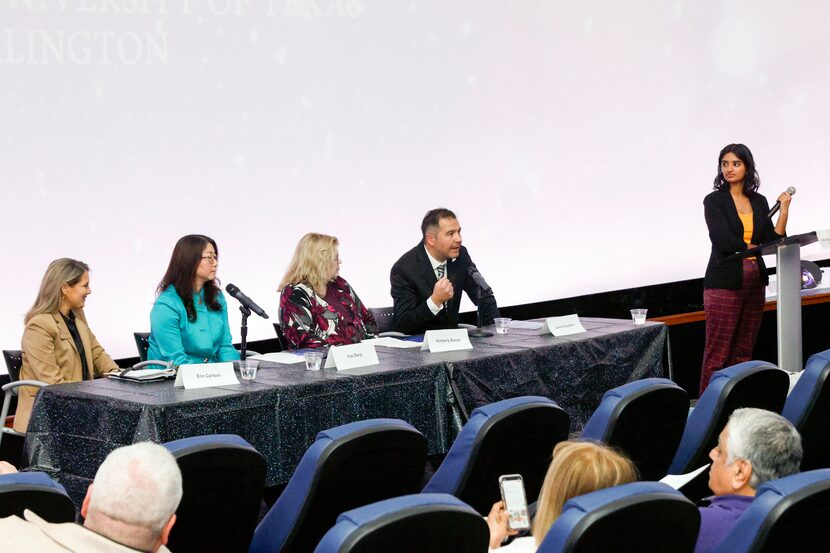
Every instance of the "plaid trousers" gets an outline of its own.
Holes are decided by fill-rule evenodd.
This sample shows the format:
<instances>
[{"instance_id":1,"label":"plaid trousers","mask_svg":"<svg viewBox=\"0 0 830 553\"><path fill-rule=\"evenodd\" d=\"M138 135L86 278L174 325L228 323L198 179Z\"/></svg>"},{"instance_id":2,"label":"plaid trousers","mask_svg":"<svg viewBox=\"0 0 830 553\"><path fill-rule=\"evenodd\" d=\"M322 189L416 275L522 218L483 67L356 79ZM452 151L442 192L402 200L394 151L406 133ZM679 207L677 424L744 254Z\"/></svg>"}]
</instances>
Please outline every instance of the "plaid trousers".
<instances>
[{"instance_id":1,"label":"plaid trousers","mask_svg":"<svg viewBox=\"0 0 830 553\"><path fill-rule=\"evenodd\" d=\"M708 288L704 290L704 303L706 336L700 384L700 395L704 392L712 375L716 371L735 364L751 360L754 347L762 319L765 300L764 288L761 284L758 266L754 259L743 259L743 287L738 290Z\"/></svg>"}]
</instances>

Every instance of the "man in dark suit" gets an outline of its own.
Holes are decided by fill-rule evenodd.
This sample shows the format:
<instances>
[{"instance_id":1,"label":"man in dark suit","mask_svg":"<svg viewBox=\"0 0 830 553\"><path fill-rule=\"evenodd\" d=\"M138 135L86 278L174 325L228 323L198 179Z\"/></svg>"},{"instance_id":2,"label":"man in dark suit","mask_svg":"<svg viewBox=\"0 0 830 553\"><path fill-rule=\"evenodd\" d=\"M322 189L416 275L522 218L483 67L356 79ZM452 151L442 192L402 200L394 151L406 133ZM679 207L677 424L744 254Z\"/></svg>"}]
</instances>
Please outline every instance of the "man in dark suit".
<instances>
[{"instance_id":1,"label":"man in dark suit","mask_svg":"<svg viewBox=\"0 0 830 553\"><path fill-rule=\"evenodd\" d=\"M462 246L461 227L454 213L448 209L438 208L430 211L425 215L421 225L423 240L399 259L392 268L390 276L391 292L394 302L394 320L397 330L409 334L421 334L427 330L457 328L462 289L478 306L480 286L471 275L470 269L476 269L466 249ZM484 324L490 324L499 314L495 298L491 292L482 295L480 308L482 312Z\"/></svg>"}]
</instances>

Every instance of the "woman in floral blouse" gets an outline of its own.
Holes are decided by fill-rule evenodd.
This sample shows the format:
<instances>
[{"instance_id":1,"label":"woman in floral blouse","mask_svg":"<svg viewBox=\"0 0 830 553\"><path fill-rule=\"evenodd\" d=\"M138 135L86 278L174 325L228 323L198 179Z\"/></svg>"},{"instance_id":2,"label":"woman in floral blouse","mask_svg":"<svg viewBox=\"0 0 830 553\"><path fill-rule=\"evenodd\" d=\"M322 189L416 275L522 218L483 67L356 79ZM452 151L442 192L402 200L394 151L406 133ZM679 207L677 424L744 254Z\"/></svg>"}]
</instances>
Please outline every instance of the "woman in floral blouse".
<instances>
[{"instance_id":1,"label":"woman in floral blouse","mask_svg":"<svg viewBox=\"0 0 830 553\"><path fill-rule=\"evenodd\" d=\"M280 284L280 323L289 346L296 349L357 343L373 333L376 328L374 318L345 280L339 276L338 240L334 237L315 233L308 233L299 241L287 271Z\"/></svg>"}]
</instances>

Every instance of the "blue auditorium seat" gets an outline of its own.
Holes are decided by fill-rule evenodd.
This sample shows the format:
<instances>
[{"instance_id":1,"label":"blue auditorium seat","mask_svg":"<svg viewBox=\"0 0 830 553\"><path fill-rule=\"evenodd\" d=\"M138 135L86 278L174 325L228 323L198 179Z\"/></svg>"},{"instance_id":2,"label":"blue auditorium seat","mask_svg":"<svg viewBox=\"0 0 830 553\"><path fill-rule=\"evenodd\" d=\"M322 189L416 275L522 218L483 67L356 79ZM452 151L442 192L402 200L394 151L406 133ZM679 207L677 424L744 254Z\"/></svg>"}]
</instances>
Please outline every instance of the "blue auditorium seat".
<instances>
[{"instance_id":1,"label":"blue auditorium seat","mask_svg":"<svg viewBox=\"0 0 830 553\"><path fill-rule=\"evenodd\" d=\"M715 372L707 388L689 417L677 452L669 468L669 474L684 474L692 471L709 462L708 454L716 444L719 436L734 409L752 407L780 413L785 401L789 385L787 373L768 363L760 361L749 361Z\"/></svg>"},{"instance_id":2,"label":"blue auditorium seat","mask_svg":"<svg viewBox=\"0 0 830 553\"><path fill-rule=\"evenodd\" d=\"M418 492L426 463L427 442L423 435L406 422L395 419L374 419L351 423L320 432L301 460L284 491L256 529L249 551L253 553L273 553L293 551L312 551L322 537L334 524L342 512L385 499Z\"/></svg>"},{"instance_id":3,"label":"blue auditorium seat","mask_svg":"<svg viewBox=\"0 0 830 553\"><path fill-rule=\"evenodd\" d=\"M755 498L730 534L714 548L713 553L797 553L826 552L830 545L830 469L822 469L792 475L765 483L758 488Z\"/></svg>"},{"instance_id":4,"label":"blue auditorium seat","mask_svg":"<svg viewBox=\"0 0 830 553\"><path fill-rule=\"evenodd\" d=\"M804 454L801 466L802 471L824 468L830 468L830 441L825 433L830 429L830 386L828 386L828 375L830 375L830 349L810 357L801 376L787 399L781 414L792 422L801 435Z\"/></svg>"},{"instance_id":5,"label":"blue auditorium seat","mask_svg":"<svg viewBox=\"0 0 830 553\"><path fill-rule=\"evenodd\" d=\"M685 426L689 408L688 394L671 380L660 378L648 378L628 383L608 391L582 431L581 438L603 442L624 452L636 465L641 480L658 480L667 474L669 465L676 452Z\"/></svg>"},{"instance_id":6,"label":"blue auditorium seat","mask_svg":"<svg viewBox=\"0 0 830 553\"><path fill-rule=\"evenodd\" d=\"M170 536L168 547L173 551L245 551L250 543L259 513L265 481L266 464L263 457L253 446L239 436L226 434L191 437L163 444L175 457L182 473L183 485L183 496L176 513L177 519Z\"/></svg>"},{"instance_id":7,"label":"blue auditorium seat","mask_svg":"<svg viewBox=\"0 0 830 553\"><path fill-rule=\"evenodd\" d=\"M16 515L22 517L25 509L29 509L40 517L52 523L74 522L76 517L74 505L62 485L52 479L46 474L42 472L23 472L12 474L0 475L0 518Z\"/></svg>"},{"instance_id":8,"label":"blue auditorium seat","mask_svg":"<svg viewBox=\"0 0 830 553\"><path fill-rule=\"evenodd\" d=\"M523 476L528 503L536 501L556 444L568 438L569 415L549 398L535 396L525 396L501 401L475 409L454 442L443 462L423 490L424 493L447 493L457 497L484 515L489 513L493 503L500 499L498 480L500 475L517 473Z\"/></svg>"},{"instance_id":9,"label":"blue auditorium seat","mask_svg":"<svg viewBox=\"0 0 830 553\"><path fill-rule=\"evenodd\" d=\"M636 482L597 491L570 499L538 548L538 553L563 553L656 552L691 553L694 549L700 525L700 517L697 507L680 493L668 486L657 482Z\"/></svg>"},{"instance_id":10,"label":"blue auditorium seat","mask_svg":"<svg viewBox=\"0 0 830 553\"><path fill-rule=\"evenodd\" d=\"M336 524L324 535L314 553L374 553L380 551L388 551L396 553L484 553L488 550L489 532L486 521L472 508L453 496L445 494L416 494L381 501L346 512L338 516Z\"/></svg>"}]
</instances>

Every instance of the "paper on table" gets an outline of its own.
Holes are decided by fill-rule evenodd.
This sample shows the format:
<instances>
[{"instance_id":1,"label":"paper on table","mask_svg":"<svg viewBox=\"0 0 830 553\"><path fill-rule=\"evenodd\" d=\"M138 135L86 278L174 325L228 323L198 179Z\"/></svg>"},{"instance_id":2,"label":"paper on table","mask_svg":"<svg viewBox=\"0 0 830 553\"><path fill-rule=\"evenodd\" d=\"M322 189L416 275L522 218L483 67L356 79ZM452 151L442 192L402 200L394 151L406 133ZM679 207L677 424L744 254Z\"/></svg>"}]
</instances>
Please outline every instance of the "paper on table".
<instances>
[{"instance_id":1,"label":"paper on table","mask_svg":"<svg viewBox=\"0 0 830 553\"><path fill-rule=\"evenodd\" d=\"M708 463L692 472L680 475L667 475L659 481L668 485L677 490L678 490L684 485L691 481L702 472L710 466Z\"/></svg>"},{"instance_id":2,"label":"paper on table","mask_svg":"<svg viewBox=\"0 0 830 553\"><path fill-rule=\"evenodd\" d=\"M543 322L513 320L512 320L508 324L509 328L520 329L537 330L542 328L544 324Z\"/></svg>"},{"instance_id":3,"label":"paper on table","mask_svg":"<svg viewBox=\"0 0 830 553\"><path fill-rule=\"evenodd\" d=\"M373 344L376 346L381 346L393 348L419 348L422 344L419 342L408 341L390 337L380 337L363 340L361 343L368 343Z\"/></svg>"},{"instance_id":4,"label":"paper on table","mask_svg":"<svg viewBox=\"0 0 830 553\"><path fill-rule=\"evenodd\" d=\"M249 356L246 359L260 360L284 364L289 364L304 363L304 356L287 352L274 352L276 353L271 353Z\"/></svg>"}]
</instances>

